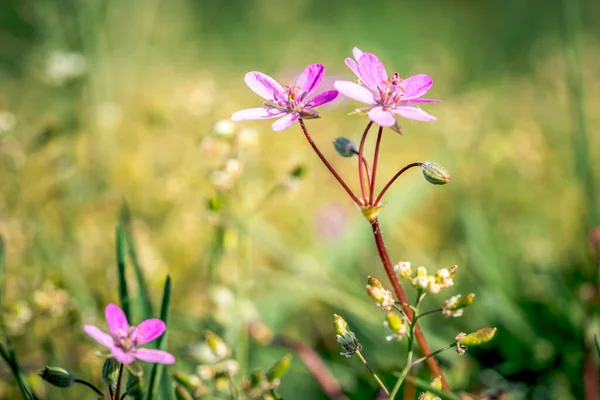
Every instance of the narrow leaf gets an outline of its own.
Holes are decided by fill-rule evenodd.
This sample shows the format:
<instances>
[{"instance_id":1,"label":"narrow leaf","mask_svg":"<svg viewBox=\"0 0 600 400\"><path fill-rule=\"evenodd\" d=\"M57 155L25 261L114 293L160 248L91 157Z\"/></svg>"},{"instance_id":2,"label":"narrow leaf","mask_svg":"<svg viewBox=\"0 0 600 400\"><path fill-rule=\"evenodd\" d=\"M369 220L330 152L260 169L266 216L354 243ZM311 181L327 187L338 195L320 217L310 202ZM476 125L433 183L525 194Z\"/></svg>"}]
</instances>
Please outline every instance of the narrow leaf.
<instances>
[{"instance_id":1,"label":"narrow leaf","mask_svg":"<svg viewBox=\"0 0 600 400\"><path fill-rule=\"evenodd\" d=\"M161 394L160 399L172 399L174 398L171 380L162 364L154 364L152 367L147 393L146 400L153 400L155 397L156 383L158 378ZM164 289L161 307L160 318L168 326L169 307L171 292L171 280L170 276L167 276ZM167 330L157 341L157 347L162 350L166 350Z\"/></svg>"},{"instance_id":2,"label":"narrow leaf","mask_svg":"<svg viewBox=\"0 0 600 400\"><path fill-rule=\"evenodd\" d=\"M128 320L132 321L130 309L130 302L127 285L125 269L126 265L125 256L126 258L125 249L126 244L125 241L125 237L123 227L119 224L116 231L116 254L119 284L119 294L121 302L121 306Z\"/></svg>"},{"instance_id":3,"label":"narrow leaf","mask_svg":"<svg viewBox=\"0 0 600 400\"><path fill-rule=\"evenodd\" d=\"M138 257L134 239L131 227L131 212L128 205L125 201L121 207L120 216L120 224L123 228L126 241L129 258L133 266L137 281L139 293L138 300L138 306L142 313L142 319L146 319L151 318L153 314L151 301L148 288Z\"/></svg>"}]
</instances>

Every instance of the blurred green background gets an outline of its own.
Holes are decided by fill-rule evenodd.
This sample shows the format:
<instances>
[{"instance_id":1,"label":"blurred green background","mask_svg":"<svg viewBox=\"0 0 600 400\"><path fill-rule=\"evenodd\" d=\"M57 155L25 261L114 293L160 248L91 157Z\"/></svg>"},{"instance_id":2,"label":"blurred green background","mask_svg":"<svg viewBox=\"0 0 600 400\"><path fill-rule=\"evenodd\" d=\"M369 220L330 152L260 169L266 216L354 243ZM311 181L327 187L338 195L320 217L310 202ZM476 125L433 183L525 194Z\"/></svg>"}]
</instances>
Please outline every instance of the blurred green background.
<instances>
[{"instance_id":1,"label":"blurred green background","mask_svg":"<svg viewBox=\"0 0 600 400\"><path fill-rule=\"evenodd\" d=\"M504 390L513 399L584 399L583 367L588 345L597 330L598 273L588 232L600 224L597 194L600 148L600 2L593 0L425 0L421 1L133 0L2 0L0 10L0 231L6 241L7 259L2 308L7 332L37 392L46 399L72 399L90 395L83 386L66 391L50 388L33 375L45 364L57 364L97 383L102 360L93 353L99 348L80 330L83 323L103 325L104 304L118 301L113 234L125 199L132 211L131 231L157 309L166 273L174 278L169 348L178 358L177 370L193 372L199 362L194 353L208 327L223 335L234 350L244 373L257 367L267 368L287 350L250 343L244 329L247 321L260 319L277 334L298 339L317 350L351 398L373 398L376 386L359 360L342 358L331 324L333 312L344 315L363 343L365 356L389 383L404 361L405 345L383 341L382 316L363 292L367 274L386 280L367 223L311 151L297 125L279 134L270 130L270 122L222 123L236 110L259 106L259 99L244 85L243 74L256 69L287 83L307 65L318 61L326 66L326 86L352 75L343 62L354 46L378 54L389 70L407 76L426 72L435 82L427 97L445 100L423 107L439 119L431 123L404 121L404 136L385 132L378 177L382 180L412 161L436 160L452 173L452 184L442 187L429 186L415 170L408 174L389 192L380 218L393 262L405 260L432 269L460 265L455 287L428 301L432 307L451 294L476 292L476 303L460 318L431 317L422 324L433 348L448 344L457 333L494 325L499 328L495 341L462 357L451 351L440 356L452 388L465 391ZM357 103L341 100L336 106L321 108L321 120L307 121L312 136L338 170L358 189L354 161L337 157L330 141L339 135L359 140L366 119L347 115ZM298 358L280 386L284 399L326 398ZM18 398L7 368L0 366L0 398ZM300 165L307 169L303 179L289 179L289 172Z\"/></svg>"}]
</instances>

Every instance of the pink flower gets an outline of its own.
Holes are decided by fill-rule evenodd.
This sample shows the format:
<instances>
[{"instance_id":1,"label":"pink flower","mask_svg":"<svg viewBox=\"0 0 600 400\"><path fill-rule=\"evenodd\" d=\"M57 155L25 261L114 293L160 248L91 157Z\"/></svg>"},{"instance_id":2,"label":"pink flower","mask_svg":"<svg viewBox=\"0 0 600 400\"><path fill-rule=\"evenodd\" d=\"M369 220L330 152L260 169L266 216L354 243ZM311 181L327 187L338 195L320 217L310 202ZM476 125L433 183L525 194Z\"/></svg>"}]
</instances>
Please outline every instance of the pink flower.
<instances>
[{"instance_id":1,"label":"pink flower","mask_svg":"<svg viewBox=\"0 0 600 400\"><path fill-rule=\"evenodd\" d=\"M112 334L107 333L93 325L84 325L84 331L99 343L109 348L114 358L122 364L130 364L136 359L152 363L167 364L173 364L175 360L174 356L165 351L152 349L140 348L138 346L149 342L161 336L167 328L163 321L154 318L143 321L137 326L130 326L124 313L117 305L109 304L105 310L106 319L109 329Z\"/></svg>"},{"instance_id":2,"label":"pink flower","mask_svg":"<svg viewBox=\"0 0 600 400\"><path fill-rule=\"evenodd\" d=\"M314 108L332 101L338 96L338 90L330 90L317 95L310 100L308 98L320 84L324 74L324 67L320 64L310 64L298 78L295 85L287 84L284 88L272 78L260 72L250 72L246 74L245 81L249 88L265 99L263 107L243 110L236 112L231 117L232 121L240 121L281 117L271 125L274 131L281 131L288 128L300 118L307 119L320 117Z\"/></svg>"},{"instance_id":3,"label":"pink flower","mask_svg":"<svg viewBox=\"0 0 600 400\"><path fill-rule=\"evenodd\" d=\"M427 103L441 101L419 98L429 90L433 83L432 79L428 76L423 74L416 75L402 80L397 72L389 78L385 68L377 57L370 53L363 53L359 48L353 48L354 59L348 58L344 61L359 79L359 83L344 81L336 81L334 85L339 92L348 97L367 104L371 106L357 110L361 112L368 112L369 119L381 126L388 127L400 132L400 127L396 119L395 113L409 119L424 121L432 121L437 119L411 103Z\"/></svg>"}]
</instances>

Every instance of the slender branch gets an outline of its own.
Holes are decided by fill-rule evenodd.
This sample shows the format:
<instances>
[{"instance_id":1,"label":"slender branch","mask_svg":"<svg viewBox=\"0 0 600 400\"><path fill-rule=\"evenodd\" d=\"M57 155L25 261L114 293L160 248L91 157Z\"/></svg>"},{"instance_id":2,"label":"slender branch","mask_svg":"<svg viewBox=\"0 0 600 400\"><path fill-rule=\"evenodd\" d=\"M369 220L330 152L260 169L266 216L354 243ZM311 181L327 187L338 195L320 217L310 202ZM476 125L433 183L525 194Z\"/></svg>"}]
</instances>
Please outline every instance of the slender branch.
<instances>
[{"instance_id":1,"label":"slender branch","mask_svg":"<svg viewBox=\"0 0 600 400\"><path fill-rule=\"evenodd\" d=\"M125 400L127 395L128 395L128 392L126 392L121 396L120 400Z\"/></svg>"},{"instance_id":2,"label":"slender branch","mask_svg":"<svg viewBox=\"0 0 600 400\"><path fill-rule=\"evenodd\" d=\"M383 127L380 126L379 129L376 144L373 162L372 178L370 182L370 189L369 200L371 205L374 205L378 203L373 203L375 186L376 174L378 163L380 146L383 132Z\"/></svg>"},{"instance_id":3,"label":"slender branch","mask_svg":"<svg viewBox=\"0 0 600 400\"><path fill-rule=\"evenodd\" d=\"M362 160L363 164L366 171L367 179L367 180L370 185L371 181L371 171L369 167L368 163L365 157L363 155Z\"/></svg>"},{"instance_id":4,"label":"slender branch","mask_svg":"<svg viewBox=\"0 0 600 400\"><path fill-rule=\"evenodd\" d=\"M348 398L344 395L340 384L332 374L316 352L312 348L297 340L282 336L276 336L273 341L274 344L287 348L293 351L296 355L304 364L311 374L319 384L326 395L333 400L348 400ZM252 323L249 328L253 328Z\"/></svg>"},{"instance_id":5,"label":"slender branch","mask_svg":"<svg viewBox=\"0 0 600 400\"><path fill-rule=\"evenodd\" d=\"M367 368L371 373L374 378L382 390L383 390L389 397L390 393L389 391L385 385L381 380L376 373L369 365L365 359L362 355L360 351L356 351L356 355L358 356L361 361ZM391 396L390 399L392 399Z\"/></svg>"},{"instance_id":6,"label":"slender branch","mask_svg":"<svg viewBox=\"0 0 600 400\"><path fill-rule=\"evenodd\" d=\"M97 388L97 387L90 383L84 380L78 379L74 379L74 382L77 383L84 385L88 387L94 391L100 397L104 399L106 398L104 393Z\"/></svg>"},{"instance_id":7,"label":"slender branch","mask_svg":"<svg viewBox=\"0 0 600 400\"><path fill-rule=\"evenodd\" d=\"M431 357L432 357L442 352L450 349L457 346L456 342L453 343L440 349L439 349L427 355L412 362L412 366L413 366L425 361Z\"/></svg>"},{"instance_id":8,"label":"slender branch","mask_svg":"<svg viewBox=\"0 0 600 400\"><path fill-rule=\"evenodd\" d=\"M395 181L397 179L406 171L411 168L419 166L419 167L423 164L419 162L415 162L410 164L409 164L396 173L391 179L384 187L378 196L375 202L374 201L374 205L379 204L380 201L385 193L389 188Z\"/></svg>"},{"instance_id":9,"label":"slender branch","mask_svg":"<svg viewBox=\"0 0 600 400\"><path fill-rule=\"evenodd\" d=\"M363 165L361 161L364 157L363 155L364 151L364 145L369 131L374 122L369 121L362 135L359 147L359 154L358 169L360 185L363 200L363 204L367 205L367 200L364 182L363 169Z\"/></svg>"},{"instance_id":10,"label":"slender branch","mask_svg":"<svg viewBox=\"0 0 600 400\"><path fill-rule=\"evenodd\" d=\"M304 134L309 143L322 162L345 190L355 203L355 204L360 205L361 203L338 173L337 173L333 167L327 160L318 148L312 139L302 119L299 119L300 124Z\"/></svg>"},{"instance_id":11,"label":"slender branch","mask_svg":"<svg viewBox=\"0 0 600 400\"><path fill-rule=\"evenodd\" d=\"M124 366L125 365L121 363L120 366L117 380L117 384L115 394L115 400L118 400L119 398L121 386L122 377Z\"/></svg>"},{"instance_id":12,"label":"slender branch","mask_svg":"<svg viewBox=\"0 0 600 400\"><path fill-rule=\"evenodd\" d=\"M371 223L374 237L381 260L398 300L402 303L409 303L395 273L386 248L377 217ZM419 325L415 321L415 338L423 354L430 354L431 350L428 344ZM441 376L443 388L447 391L451 391L443 375L435 358L432 357L426 360L428 367L434 376ZM411 322L414 314L409 307L403 306L403 311Z\"/></svg>"},{"instance_id":13,"label":"slender branch","mask_svg":"<svg viewBox=\"0 0 600 400\"><path fill-rule=\"evenodd\" d=\"M438 309L433 309L422 313L417 315L415 318L417 320L422 317L431 314L441 312L443 311L443 308L436 308Z\"/></svg>"}]
</instances>

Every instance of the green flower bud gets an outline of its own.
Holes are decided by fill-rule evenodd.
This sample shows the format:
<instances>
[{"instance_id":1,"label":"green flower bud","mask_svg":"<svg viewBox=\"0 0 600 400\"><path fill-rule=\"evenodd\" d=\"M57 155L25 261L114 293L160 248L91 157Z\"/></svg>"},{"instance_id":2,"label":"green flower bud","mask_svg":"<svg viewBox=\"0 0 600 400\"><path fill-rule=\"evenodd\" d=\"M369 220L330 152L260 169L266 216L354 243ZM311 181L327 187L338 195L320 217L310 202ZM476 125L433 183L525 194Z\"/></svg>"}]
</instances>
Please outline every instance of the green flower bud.
<instances>
[{"instance_id":1,"label":"green flower bud","mask_svg":"<svg viewBox=\"0 0 600 400\"><path fill-rule=\"evenodd\" d=\"M427 181L433 184L442 185L451 182L451 177L444 167L434 162L429 161L420 165L424 176Z\"/></svg>"},{"instance_id":2,"label":"green flower bud","mask_svg":"<svg viewBox=\"0 0 600 400\"><path fill-rule=\"evenodd\" d=\"M419 400L434 400L439 399L439 396L431 392L427 391L426 390L419 398ZM435 389L441 390L442 388L442 384L441 377L437 376L430 382L430 386Z\"/></svg>"},{"instance_id":3,"label":"green flower bud","mask_svg":"<svg viewBox=\"0 0 600 400\"><path fill-rule=\"evenodd\" d=\"M126 390L129 397L135 400L140 400L144 398L143 383L140 377L134 374L129 373L126 385Z\"/></svg>"},{"instance_id":4,"label":"green flower bud","mask_svg":"<svg viewBox=\"0 0 600 400\"><path fill-rule=\"evenodd\" d=\"M344 157L352 157L359 154L357 146L353 141L347 138L343 137L337 137L333 143L334 147L338 154Z\"/></svg>"},{"instance_id":5,"label":"green flower bud","mask_svg":"<svg viewBox=\"0 0 600 400\"><path fill-rule=\"evenodd\" d=\"M179 385L175 385L175 398L178 400L193 400L193 397L183 386Z\"/></svg>"},{"instance_id":6,"label":"green flower bud","mask_svg":"<svg viewBox=\"0 0 600 400\"><path fill-rule=\"evenodd\" d=\"M368 282L366 286L367 292L370 298L375 302L377 306L386 311L390 311L394 304L393 294L388 290L386 290L378 279L373 277L369 277Z\"/></svg>"},{"instance_id":7,"label":"green flower bud","mask_svg":"<svg viewBox=\"0 0 600 400\"><path fill-rule=\"evenodd\" d=\"M111 357L106 359L103 365L102 370L102 380L105 384L110 386L116 388L118 377L119 375L120 363L115 359Z\"/></svg>"},{"instance_id":8,"label":"green flower bud","mask_svg":"<svg viewBox=\"0 0 600 400\"><path fill-rule=\"evenodd\" d=\"M392 311L387 313L386 317L386 321L387 321L390 328L391 329L395 331L399 331L403 328L404 324L404 319L396 312Z\"/></svg>"},{"instance_id":9,"label":"green flower bud","mask_svg":"<svg viewBox=\"0 0 600 400\"><path fill-rule=\"evenodd\" d=\"M73 374L69 371L60 367L47 366L42 370L38 371L39 376L45 381L56 387L63 388L67 388L71 386L75 383L75 378Z\"/></svg>"},{"instance_id":10,"label":"green flower bud","mask_svg":"<svg viewBox=\"0 0 600 400\"><path fill-rule=\"evenodd\" d=\"M347 322L340 316L336 314L334 314L334 329L337 335L342 336L349 334L351 331L349 330Z\"/></svg>"},{"instance_id":11,"label":"green flower bud","mask_svg":"<svg viewBox=\"0 0 600 400\"><path fill-rule=\"evenodd\" d=\"M267 382L267 377L264 371L260 370L255 370L257 371L252 372L250 376L250 386L253 388L264 386L262 385Z\"/></svg>"},{"instance_id":12,"label":"green flower bud","mask_svg":"<svg viewBox=\"0 0 600 400\"><path fill-rule=\"evenodd\" d=\"M467 347L480 345L488 342L492 340L498 328L482 328L477 331L467 335L464 337L458 340L458 344L462 346L467 346Z\"/></svg>"},{"instance_id":13,"label":"green flower bud","mask_svg":"<svg viewBox=\"0 0 600 400\"><path fill-rule=\"evenodd\" d=\"M288 354L282 358L273 365L267 374L268 381L271 382L281 378L289 368L292 358L292 354Z\"/></svg>"},{"instance_id":14,"label":"green flower bud","mask_svg":"<svg viewBox=\"0 0 600 400\"><path fill-rule=\"evenodd\" d=\"M209 347L215 356L220 360L227 358L231 354L231 350L223 340L217 335L211 331L206 331L205 336L206 340Z\"/></svg>"},{"instance_id":15,"label":"green flower bud","mask_svg":"<svg viewBox=\"0 0 600 400\"><path fill-rule=\"evenodd\" d=\"M173 380L178 384L186 388L191 390L196 389L199 385L198 377L193 377L187 374L185 374L181 372L175 372L172 376Z\"/></svg>"}]
</instances>

